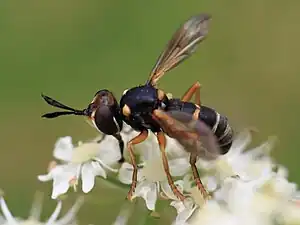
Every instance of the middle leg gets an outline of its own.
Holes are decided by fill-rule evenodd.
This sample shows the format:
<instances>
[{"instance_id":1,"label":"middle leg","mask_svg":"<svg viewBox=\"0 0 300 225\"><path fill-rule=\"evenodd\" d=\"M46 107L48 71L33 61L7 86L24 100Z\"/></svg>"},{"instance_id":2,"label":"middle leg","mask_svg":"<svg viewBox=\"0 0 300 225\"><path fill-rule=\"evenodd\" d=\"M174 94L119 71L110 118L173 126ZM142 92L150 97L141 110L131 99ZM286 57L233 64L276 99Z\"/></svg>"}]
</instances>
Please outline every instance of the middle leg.
<instances>
[{"instance_id":1,"label":"middle leg","mask_svg":"<svg viewBox=\"0 0 300 225\"><path fill-rule=\"evenodd\" d=\"M162 157L164 169L167 177L168 182L175 196L182 201L186 198L185 197L178 189L174 183L173 179L172 178L170 173L169 166L165 150L166 144L166 140L165 136L163 132L158 132L157 134L157 138L159 145Z\"/></svg>"}]
</instances>

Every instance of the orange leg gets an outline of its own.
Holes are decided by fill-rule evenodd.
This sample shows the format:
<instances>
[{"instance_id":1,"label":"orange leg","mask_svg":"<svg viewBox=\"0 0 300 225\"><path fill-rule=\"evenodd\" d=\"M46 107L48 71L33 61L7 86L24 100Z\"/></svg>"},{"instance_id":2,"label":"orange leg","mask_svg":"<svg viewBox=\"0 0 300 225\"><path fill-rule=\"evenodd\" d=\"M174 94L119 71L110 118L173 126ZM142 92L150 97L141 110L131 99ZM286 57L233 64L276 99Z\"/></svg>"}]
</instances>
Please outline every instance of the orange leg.
<instances>
[{"instance_id":1,"label":"orange leg","mask_svg":"<svg viewBox=\"0 0 300 225\"><path fill-rule=\"evenodd\" d=\"M183 96L181 99L182 101L186 102L190 101L193 95L195 94L195 103L200 106L201 105L200 94L200 88L201 86L199 82L197 82L191 86Z\"/></svg>"},{"instance_id":2,"label":"orange leg","mask_svg":"<svg viewBox=\"0 0 300 225\"><path fill-rule=\"evenodd\" d=\"M133 191L134 193L137 183L137 164L135 158L135 156L133 152L133 145L139 144L140 143L144 141L145 141L148 136L148 132L147 130L143 130L139 135L135 137L131 140L128 142L127 147L129 151L131 162L133 166L133 170L132 181L130 189L128 193L127 197L130 201L132 199Z\"/></svg>"},{"instance_id":3,"label":"orange leg","mask_svg":"<svg viewBox=\"0 0 300 225\"><path fill-rule=\"evenodd\" d=\"M186 198L185 197L178 189L174 183L170 173L168 162L165 150L166 144L166 140L165 136L163 132L158 132L157 134L157 138L162 156L163 164L164 168L167 178L169 184L175 196L182 201Z\"/></svg>"},{"instance_id":4,"label":"orange leg","mask_svg":"<svg viewBox=\"0 0 300 225\"><path fill-rule=\"evenodd\" d=\"M196 165L197 155L191 153L190 158L190 162L193 174L193 176L197 186L204 198L207 198L209 195L207 191L205 189L203 184L201 180L197 169L195 163Z\"/></svg>"}]
</instances>

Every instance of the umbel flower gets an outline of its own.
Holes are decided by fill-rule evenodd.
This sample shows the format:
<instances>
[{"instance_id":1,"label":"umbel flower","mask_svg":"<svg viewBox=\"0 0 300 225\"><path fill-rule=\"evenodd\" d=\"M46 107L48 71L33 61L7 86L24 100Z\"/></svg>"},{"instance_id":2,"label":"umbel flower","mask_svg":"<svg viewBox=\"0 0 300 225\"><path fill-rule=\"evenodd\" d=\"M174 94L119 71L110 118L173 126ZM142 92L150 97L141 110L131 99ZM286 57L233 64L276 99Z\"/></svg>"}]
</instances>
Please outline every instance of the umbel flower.
<instances>
[{"instance_id":1,"label":"umbel flower","mask_svg":"<svg viewBox=\"0 0 300 225\"><path fill-rule=\"evenodd\" d=\"M71 208L64 216L59 218L62 207L62 201L58 199L57 205L55 209L48 219L44 222L40 221L40 216L42 208L42 197L41 193L37 193L36 197L34 201L28 218L24 219L17 217L13 216L6 203L4 199L3 195L1 195L0 200L0 204L2 215L0 213L0 224L3 225L77 225L76 219L76 215L78 211L83 203L83 198L79 197Z\"/></svg>"},{"instance_id":2,"label":"umbel flower","mask_svg":"<svg viewBox=\"0 0 300 225\"><path fill-rule=\"evenodd\" d=\"M189 154L180 146L176 140L167 137L167 155L171 174L177 187L187 198L183 201L178 200L173 193L168 183L156 139L152 133L144 143L135 147L135 152L139 160L138 169L138 183L132 198L144 198L146 208L151 211L155 211L157 202L162 199L169 202L170 208L174 207L177 213L172 225L194 225L203 224L207 225L228 224L285 225L300 224L300 194L295 183L288 182L288 170L276 163L270 154L274 144L274 138L270 138L260 145L251 149L247 149L252 139L252 133L248 130L244 130L237 135L230 150L227 154L219 156L217 159L208 161L198 158L197 165L203 185L210 193L210 199L204 199L194 182L189 163ZM124 189L124 184L131 185L133 168L129 160L120 165L117 163L120 157L119 147L116 139L107 137L100 144L94 141L83 143L77 146L73 146L70 136L58 140L54 149L54 157L62 161L49 168L49 174L38 176L41 181L53 180L53 190L52 197L56 198L61 194L66 193L71 185L76 187L78 179L82 178L82 191L88 193L94 186L96 175L105 178L111 175L107 182L117 178L113 183L115 185L120 183L120 188ZM124 225L128 222L129 210L125 208L117 219L115 223ZM122 135L126 143L138 133L125 126L125 131Z\"/></svg>"},{"instance_id":3,"label":"umbel flower","mask_svg":"<svg viewBox=\"0 0 300 225\"><path fill-rule=\"evenodd\" d=\"M88 193L94 186L96 176L107 177L106 171L117 172L113 167L117 162L120 157L120 153L117 146L113 146L114 142L107 142L106 145L100 144L95 141L84 143L79 143L77 147L73 146L71 137L63 137L56 142L54 150L54 157L62 161L60 165L55 162L51 162L48 170L48 174L44 175L39 175L38 178L41 181L46 181L53 180L53 187L52 198L56 198L60 195L66 193L71 185L76 190L80 177L82 180L82 189L84 193Z\"/></svg>"}]
</instances>

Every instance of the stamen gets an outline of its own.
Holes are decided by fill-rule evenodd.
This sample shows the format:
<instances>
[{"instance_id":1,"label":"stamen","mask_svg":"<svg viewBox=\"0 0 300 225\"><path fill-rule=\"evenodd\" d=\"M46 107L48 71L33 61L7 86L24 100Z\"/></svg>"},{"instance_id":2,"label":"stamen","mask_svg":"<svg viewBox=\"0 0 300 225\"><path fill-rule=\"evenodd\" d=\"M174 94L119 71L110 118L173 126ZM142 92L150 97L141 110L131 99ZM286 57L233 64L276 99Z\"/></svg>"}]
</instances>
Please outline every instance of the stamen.
<instances>
[{"instance_id":1,"label":"stamen","mask_svg":"<svg viewBox=\"0 0 300 225\"><path fill-rule=\"evenodd\" d=\"M77 191L78 180L74 175L74 177L70 179L69 184L74 190L76 193Z\"/></svg>"},{"instance_id":2,"label":"stamen","mask_svg":"<svg viewBox=\"0 0 300 225\"><path fill-rule=\"evenodd\" d=\"M106 168L106 169L111 171L112 172L117 173L118 171L118 169L115 169L105 164L101 159L94 157L93 159L101 164L101 166Z\"/></svg>"}]
</instances>

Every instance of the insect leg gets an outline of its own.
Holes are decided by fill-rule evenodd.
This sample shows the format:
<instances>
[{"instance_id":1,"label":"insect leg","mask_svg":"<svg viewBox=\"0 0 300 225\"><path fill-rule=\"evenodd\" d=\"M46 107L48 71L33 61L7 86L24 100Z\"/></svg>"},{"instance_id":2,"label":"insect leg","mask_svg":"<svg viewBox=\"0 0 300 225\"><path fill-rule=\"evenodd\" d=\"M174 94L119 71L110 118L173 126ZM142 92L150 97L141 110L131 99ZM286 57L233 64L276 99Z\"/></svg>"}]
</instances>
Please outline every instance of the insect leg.
<instances>
[{"instance_id":1,"label":"insect leg","mask_svg":"<svg viewBox=\"0 0 300 225\"><path fill-rule=\"evenodd\" d=\"M133 191L134 193L137 183L137 164L135 158L135 156L133 152L133 145L139 144L140 143L144 141L148 136L148 131L146 130L144 130L137 136L132 139L128 142L127 147L129 151L131 161L133 168L132 183L129 191L127 197L130 201L132 199Z\"/></svg>"},{"instance_id":2,"label":"insect leg","mask_svg":"<svg viewBox=\"0 0 300 225\"><path fill-rule=\"evenodd\" d=\"M195 103L200 106L201 105L200 94L200 88L201 86L199 82L197 82L193 84L187 91L183 96L181 99L182 101L186 102L190 101L193 95L195 94Z\"/></svg>"},{"instance_id":3,"label":"insect leg","mask_svg":"<svg viewBox=\"0 0 300 225\"><path fill-rule=\"evenodd\" d=\"M171 176L169 168L168 162L165 151L166 144L166 140L165 136L163 132L158 132L157 134L157 138L161 152L162 156L163 164L164 168L167 178L169 184L175 196L182 201L186 198L185 197L178 189L174 183L174 182Z\"/></svg>"},{"instance_id":4,"label":"insect leg","mask_svg":"<svg viewBox=\"0 0 300 225\"><path fill-rule=\"evenodd\" d=\"M117 139L119 143L119 147L121 155L121 157L118 162L121 163L123 163L125 160L123 155L124 149L124 142L121 135L119 134L121 133L117 133L117 134L112 135Z\"/></svg>"},{"instance_id":5,"label":"insect leg","mask_svg":"<svg viewBox=\"0 0 300 225\"><path fill-rule=\"evenodd\" d=\"M206 191L202 182L199 175L197 168L195 164L196 164L197 156L196 154L191 153L190 158L190 164L192 169L193 175L195 181L197 186L204 198L207 198L209 195L207 191Z\"/></svg>"}]
</instances>

